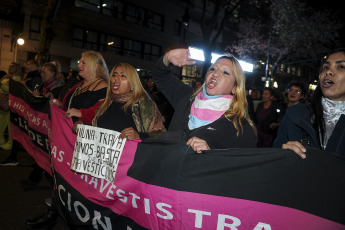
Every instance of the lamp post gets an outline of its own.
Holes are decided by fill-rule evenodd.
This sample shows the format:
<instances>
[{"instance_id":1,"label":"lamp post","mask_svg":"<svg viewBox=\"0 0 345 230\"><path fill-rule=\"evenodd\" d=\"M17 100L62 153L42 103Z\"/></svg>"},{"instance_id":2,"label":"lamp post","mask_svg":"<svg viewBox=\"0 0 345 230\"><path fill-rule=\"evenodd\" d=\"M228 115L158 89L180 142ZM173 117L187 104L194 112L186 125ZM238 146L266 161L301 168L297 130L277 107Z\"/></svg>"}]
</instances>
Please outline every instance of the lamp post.
<instances>
[{"instance_id":1,"label":"lamp post","mask_svg":"<svg viewBox=\"0 0 345 230\"><path fill-rule=\"evenodd\" d=\"M17 43L15 47L15 62L18 63L18 45L20 45L20 46L24 44L25 42L24 40L20 35L18 39L17 38Z\"/></svg>"},{"instance_id":2,"label":"lamp post","mask_svg":"<svg viewBox=\"0 0 345 230\"><path fill-rule=\"evenodd\" d=\"M268 47L267 58L266 64L265 77L265 84L268 88L270 85L270 83L268 81L268 76L269 60L270 50L271 40L272 32L272 28L271 26L269 37Z\"/></svg>"}]
</instances>

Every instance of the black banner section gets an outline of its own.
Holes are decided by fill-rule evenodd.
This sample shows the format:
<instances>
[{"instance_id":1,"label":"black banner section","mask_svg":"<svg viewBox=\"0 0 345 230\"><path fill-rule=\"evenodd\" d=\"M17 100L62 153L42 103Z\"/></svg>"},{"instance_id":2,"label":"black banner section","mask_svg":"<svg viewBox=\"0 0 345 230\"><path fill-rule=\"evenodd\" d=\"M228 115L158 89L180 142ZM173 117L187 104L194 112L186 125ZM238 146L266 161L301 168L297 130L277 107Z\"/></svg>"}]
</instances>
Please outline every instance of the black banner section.
<instances>
[{"instance_id":1,"label":"black banner section","mask_svg":"<svg viewBox=\"0 0 345 230\"><path fill-rule=\"evenodd\" d=\"M102 229L107 230L118 229L129 230L127 229L138 230L143 230L147 229L139 225L131 219L117 214L112 211L112 210L97 204L84 197L81 193L75 189L60 176L59 173L55 173L56 178L58 183L54 192L54 198L57 204L59 204L57 208L59 212L66 222L70 224L71 229Z\"/></svg>"},{"instance_id":2,"label":"black banner section","mask_svg":"<svg viewBox=\"0 0 345 230\"><path fill-rule=\"evenodd\" d=\"M28 104L29 104L32 109L40 112L49 114L50 111L49 106L50 108L49 102L48 104L49 99L41 96L40 97L36 97L32 95L32 94L24 85L19 82L10 79L10 84L9 91L12 96L19 98L23 100Z\"/></svg>"},{"instance_id":3,"label":"black banner section","mask_svg":"<svg viewBox=\"0 0 345 230\"><path fill-rule=\"evenodd\" d=\"M345 225L345 158L331 153L309 148L307 150L307 159L302 159L296 154L289 150L275 149L236 149L212 150L202 154L197 154L187 146L172 142L152 139L139 143L134 162L128 172L128 176L145 183L169 188L174 190L191 192L251 200L293 208L340 223Z\"/></svg>"}]
</instances>

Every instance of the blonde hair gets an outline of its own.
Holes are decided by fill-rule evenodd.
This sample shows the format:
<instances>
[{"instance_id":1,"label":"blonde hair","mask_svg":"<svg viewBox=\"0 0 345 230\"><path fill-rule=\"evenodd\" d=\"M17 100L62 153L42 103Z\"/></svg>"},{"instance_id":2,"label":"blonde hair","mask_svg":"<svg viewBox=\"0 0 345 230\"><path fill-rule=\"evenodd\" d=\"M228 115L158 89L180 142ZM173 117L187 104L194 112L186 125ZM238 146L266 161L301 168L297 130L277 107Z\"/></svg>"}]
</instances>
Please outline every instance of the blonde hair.
<instances>
[{"instance_id":1,"label":"blonde hair","mask_svg":"<svg viewBox=\"0 0 345 230\"><path fill-rule=\"evenodd\" d=\"M107 93L106 97L104 101L97 111L95 117L93 121L93 125L95 125L98 119L110 105L112 102L112 84L110 80L110 79L113 74L113 73L118 66L122 67L124 71L131 88L132 95L123 107L124 111L126 112L128 108L129 107L141 99L148 96L144 88L143 87L137 72L135 68L131 65L127 63L117 63L113 68L110 73L110 76L108 82Z\"/></svg>"},{"instance_id":2,"label":"blonde hair","mask_svg":"<svg viewBox=\"0 0 345 230\"><path fill-rule=\"evenodd\" d=\"M108 80L108 68L103 57L101 53L92 50L88 50L88 51L83 52L81 56L84 58L85 63L87 67L90 72L91 77L91 81L94 81L98 79L102 79L106 81Z\"/></svg>"},{"instance_id":3,"label":"blonde hair","mask_svg":"<svg viewBox=\"0 0 345 230\"><path fill-rule=\"evenodd\" d=\"M256 129L254 123L250 118L248 112L248 105L246 97L245 82L245 75L240 64L236 58L232 56L222 56L217 59L215 63L221 59L227 59L231 61L233 65L233 70L235 77L235 91L230 107L224 114L227 119L232 122L237 131L237 135L239 135L240 129L243 133L243 128L242 124L241 119L245 119L250 125L256 134ZM193 100L197 94L201 91L206 82L193 94ZM207 70L206 76L208 75L209 71L212 66Z\"/></svg>"}]
</instances>

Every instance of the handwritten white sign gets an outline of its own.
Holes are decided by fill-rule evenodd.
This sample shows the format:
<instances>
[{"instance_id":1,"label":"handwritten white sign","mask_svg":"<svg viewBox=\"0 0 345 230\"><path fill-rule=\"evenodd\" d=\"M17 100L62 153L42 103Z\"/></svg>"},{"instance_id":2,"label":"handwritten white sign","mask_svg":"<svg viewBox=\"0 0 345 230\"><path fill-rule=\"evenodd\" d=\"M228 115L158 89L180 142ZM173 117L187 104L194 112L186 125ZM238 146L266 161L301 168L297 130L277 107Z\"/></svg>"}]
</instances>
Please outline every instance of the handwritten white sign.
<instances>
[{"instance_id":1,"label":"handwritten white sign","mask_svg":"<svg viewBox=\"0 0 345 230\"><path fill-rule=\"evenodd\" d=\"M86 125L78 125L77 139L75 144L72 162L71 169L77 172L88 174L98 178L103 178L110 182L114 182L115 177L117 168L126 140L127 139L119 139L120 132Z\"/></svg>"}]
</instances>

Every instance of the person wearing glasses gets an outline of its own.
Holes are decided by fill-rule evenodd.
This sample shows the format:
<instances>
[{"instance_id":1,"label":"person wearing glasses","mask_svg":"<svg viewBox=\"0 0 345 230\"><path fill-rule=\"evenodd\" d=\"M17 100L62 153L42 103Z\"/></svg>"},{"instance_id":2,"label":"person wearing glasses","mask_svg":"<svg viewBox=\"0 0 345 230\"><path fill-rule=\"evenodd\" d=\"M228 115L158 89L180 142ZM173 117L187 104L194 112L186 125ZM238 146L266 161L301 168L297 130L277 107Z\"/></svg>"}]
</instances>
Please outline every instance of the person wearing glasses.
<instances>
[{"instance_id":1,"label":"person wearing glasses","mask_svg":"<svg viewBox=\"0 0 345 230\"><path fill-rule=\"evenodd\" d=\"M305 94L306 96L306 91L303 83L295 82L297 83L292 83L288 86L287 103L287 107L289 107L298 103L302 102L302 99L303 101Z\"/></svg>"},{"instance_id":2,"label":"person wearing glasses","mask_svg":"<svg viewBox=\"0 0 345 230\"><path fill-rule=\"evenodd\" d=\"M269 126L267 128L273 136L272 141L272 146L273 148L273 143L277 136L278 130L281 122L285 115L287 108L293 105L295 105L303 101L305 94L306 96L306 91L303 83L297 82L292 82L294 83L290 83L287 89L286 96L284 102L278 103L270 116L265 119L264 124Z\"/></svg>"},{"instance_id":3,"label":"person wearing glasses","mask_svg":"<svg viewBox=\"0 0 345 230\"><path fill-rule=\"evenodd\" d=\"M307 104L299 103L288 108L279 128L277 137L274 142L274 147L292 150L303 158L307 158L305 146L312 147L345 156L345 49L339 49L330 52L322 61L319 73L319 81L313 95L312 104Z\"/></svg>"}]
</instances>

